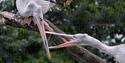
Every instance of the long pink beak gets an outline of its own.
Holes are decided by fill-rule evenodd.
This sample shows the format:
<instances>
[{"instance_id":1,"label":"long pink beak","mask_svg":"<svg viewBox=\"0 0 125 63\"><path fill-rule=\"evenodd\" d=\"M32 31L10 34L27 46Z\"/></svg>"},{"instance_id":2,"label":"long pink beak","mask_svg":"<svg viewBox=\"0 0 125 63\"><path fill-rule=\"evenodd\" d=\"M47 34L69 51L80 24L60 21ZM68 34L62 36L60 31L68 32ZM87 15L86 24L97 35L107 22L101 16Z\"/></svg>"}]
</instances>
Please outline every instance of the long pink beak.
<instances>
[{"instance_id":1,"label":"long pink beak","mask_svg":"<svg viewBox=\"0 0 125 63\"><path fill-rule=\"evenodd\" d=\"M80 45L80 42L76 42L70 41L71 42L66 42L62 44L55 46L50 46L49 49L54 49L67 47L75 46Z\"/></svg>"}]
</instances>

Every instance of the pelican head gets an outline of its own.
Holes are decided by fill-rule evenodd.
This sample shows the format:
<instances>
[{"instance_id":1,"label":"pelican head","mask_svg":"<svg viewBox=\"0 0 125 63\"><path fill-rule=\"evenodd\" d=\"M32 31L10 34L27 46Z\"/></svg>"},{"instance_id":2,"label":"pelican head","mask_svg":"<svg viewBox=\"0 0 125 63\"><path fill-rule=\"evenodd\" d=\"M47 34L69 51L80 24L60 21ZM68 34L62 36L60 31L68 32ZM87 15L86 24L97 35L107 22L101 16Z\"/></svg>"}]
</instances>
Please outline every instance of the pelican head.
<instances>
[{"instance_id":1,"label":"pelican head","mask_svg":"<svg viewBox=\"0 0 125 63\"><path fill-rule=\"evenodd\" d=\"M83 40L87 39L88 34L77 34L73 35L65 35L65 36L73 38L71 41L67 42L64 43L56 46L48 47L51 49L61 48L65 47L69 47L74 46L81 45Z\"/></svg>"},{"instance_id":2,"label":"pelican head","mask_svg":"<svg viewBox=\"0 0 125 63\"><path fill-rule=\"evenodd\" d=\"M85 38L89 35L87 34L79 34L81 33L73 35L73 40L71 41L77 42L81 42L85 39L87 39Z\"/></svg>"},{"instance_id":3,"label":"pelican head","mask_svg":"<svg viewBox=\"0 0 125 63\"><path fill-rule=\"evenodd\" d=\"M115 58L117 62L121 63L125 63L125 44L122 44L114 46L109 46L102 43L102 42L95 38L87 34L77 34L73 35L63 34L52 33L58 35L65 36L73 38L72 40L56 46L52 46L48 48L53 49L66 47L75 46L83 44L87 45L86 44L89 46L91 46L98 49L103 52L109 55L114 57Z\"/></svg>"}]
</instances>

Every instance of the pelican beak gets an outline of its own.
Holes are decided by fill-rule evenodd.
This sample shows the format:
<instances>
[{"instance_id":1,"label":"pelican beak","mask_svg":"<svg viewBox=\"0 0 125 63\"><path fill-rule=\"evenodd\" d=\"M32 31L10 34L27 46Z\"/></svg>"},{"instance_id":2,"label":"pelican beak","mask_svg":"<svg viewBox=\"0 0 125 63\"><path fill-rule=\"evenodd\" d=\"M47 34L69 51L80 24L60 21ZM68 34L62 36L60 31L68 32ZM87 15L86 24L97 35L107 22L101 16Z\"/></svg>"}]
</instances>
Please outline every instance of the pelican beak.
<instances>
[{"instance_id":1,"label":"pelican beak","mask_svg":"<svg viewBox=\"0 0 125 63\"><path fill-rule=\"evenodd\" d=\"M46 31L47 34L58 35L59 36L63 36L71 38L75 37L73 36L75 35L65 34L61 33L51 32Z\"/></svg>"},{"instance_id":2,"label":"pelican beak","mask_svg":"<svg viewBox=\"0 0 125 63\"><path fill-rule=\"evenodd\" d=\"M68 42L66 42L62 44L55 46L50 46L49 49L54 49L67 47L76 46L80 45L80 42L70 41Z\"/></svg>"}]
</instances>

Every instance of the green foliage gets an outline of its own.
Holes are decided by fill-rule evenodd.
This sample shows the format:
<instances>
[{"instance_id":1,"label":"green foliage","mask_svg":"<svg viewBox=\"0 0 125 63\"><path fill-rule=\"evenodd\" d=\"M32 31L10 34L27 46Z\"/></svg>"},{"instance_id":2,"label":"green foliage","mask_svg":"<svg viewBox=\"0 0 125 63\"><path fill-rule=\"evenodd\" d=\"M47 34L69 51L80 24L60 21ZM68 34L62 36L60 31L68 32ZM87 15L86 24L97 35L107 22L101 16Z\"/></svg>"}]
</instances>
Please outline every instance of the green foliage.
<instances>
[{"instance_id":1,"label":"green foliage","mask_svg":"<svg viewBox=\"0 0 125 63\"><path fill-rule=\"evenodd\" d=\"M10 0L7 0L0 2L0 10L3 11L10 11L15 10L15 5L13 5L14 3L12 5L12 1Z\"/></svg>"},{"instance_id":2,"label":"green foliage","mask_svg":"<svg viewBox=\"0 0 125 63\"><path fill-rule=\"evenodd\" d=\"M38 34L38 33L31 31L30 31L23 29L18 29L13 27L7 26L2 26L1 24L0 29L0 62L3 63L8 63L6 62L13 63L49 63L49 62L46 56L45 52L43 48L41 39L39 35ZM51 52L52 56L52 61L50 62L55 63L74 63L74 61L62 50L54 50Z\"/></svg>"}]
</instances>

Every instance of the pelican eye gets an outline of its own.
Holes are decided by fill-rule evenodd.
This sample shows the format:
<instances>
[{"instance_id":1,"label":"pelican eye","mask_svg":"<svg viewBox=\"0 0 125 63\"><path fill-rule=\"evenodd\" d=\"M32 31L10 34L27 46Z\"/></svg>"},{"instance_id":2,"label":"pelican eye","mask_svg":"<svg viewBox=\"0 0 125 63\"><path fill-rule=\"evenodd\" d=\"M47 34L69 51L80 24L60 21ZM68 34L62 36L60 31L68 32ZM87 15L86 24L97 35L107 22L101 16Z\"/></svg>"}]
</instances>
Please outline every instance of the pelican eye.
<instances>
[{"instance_id":1,"label":"pelican eye","mask_svg":"<svg viewBox=\"0 0 125 63\"><path fill-rule=\"evenodd\" d=\"M85 37L89 34L83 34L82 37Z\"/></svg>"},{"instance_id":2,"label":"pelican eye","mask_svg":"<svg viewBox=\"0 0 125 63\"><path fill-rule=\"evenodd\" d=\"M75 39L84 38L88 36L88 34L76 34L72 37Z\"/></svg>"},{"instance_id":3,"label":"pelican eye","mask_svg":"<svg viewBox=\"0 0 125 63\"><path fill-rule=\"evenodd\" d=\"M56 1L52 0L46 0L44 1L48 1L52 3L56 3Z\"/></svg>"},{"instance_id":4,"label":"pelican eye","mask_svg":"<svg viewBox=\"0 0 125 63\"><path fill-rule=\"evenodd\" d=\"M73 38L77 38L78 37L74 35Z\"/></svg>"},{"instance_id":5,"label":"pelican eye","mask_svg":"<svg viewBox=\"0 0 125 63\"><path fill-rule=\"evenodd\" d=\"M49 1L52 3L57 3L55 1L51 0Z\"/></svg>"}]
</instances>

